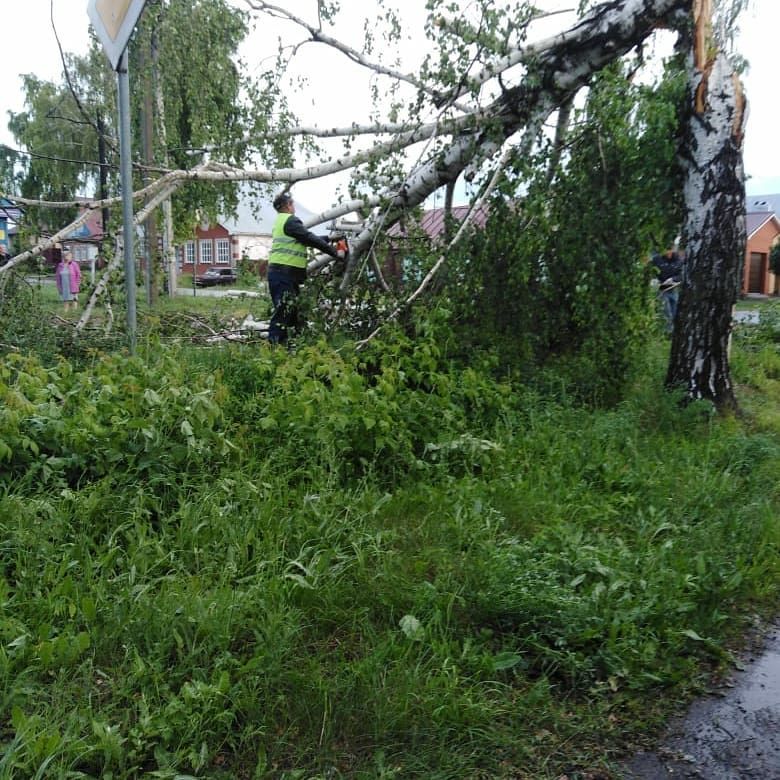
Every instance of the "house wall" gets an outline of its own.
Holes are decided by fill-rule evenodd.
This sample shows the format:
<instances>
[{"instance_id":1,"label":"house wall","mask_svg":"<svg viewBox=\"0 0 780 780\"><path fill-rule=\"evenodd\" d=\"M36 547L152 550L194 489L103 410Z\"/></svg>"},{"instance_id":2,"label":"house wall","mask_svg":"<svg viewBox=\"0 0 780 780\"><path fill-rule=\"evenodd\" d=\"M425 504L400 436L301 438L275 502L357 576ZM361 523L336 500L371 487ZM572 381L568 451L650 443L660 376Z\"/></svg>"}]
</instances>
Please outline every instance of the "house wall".
<instances>
[{"instance_id":1,"label":"house wall","mask_svg":"<svg viewBox=\"0 0 780 780\"><path fill-rule=\"evenodd\" d=\"M234 243L226 229L220 225L214 225L205 230L197 228L194 238L175 248L180 272L200 274L213 267L236 267L236 255Z\"/></svg>"},{"instance_id":2,"label":"house wall","mask_svg":"<svg viewBox=\"0 0 780 780\"><path fill-rule=\"evenodd\" d=\"M73 253L74 259L81 264L89 265L92 261L96 261L99 254L98 247L96 244L81 242L67 242L63 245Z\"/></svg>"},{"instance_id":3,"label":"house wall","mask_svg":"<svg viewBox=\"0 0 780 780\"><path fill-rule=\"evenodd\" d=\"M757 293L768 295L774 294L777 289L778 279L769 269L769 255L772 246L780 237L780 229L776 220L770 220L749 237L747 244L745 262L743 271L742 294ZM751 266L753 270L751 277Z\"/></svg>"},{"instance_id":4,"label":"house wall","mask_svg":"<svg viewBox=\"0 0 780 780\"><path fill-rule=\"evenodd\" d=\"M254 262L266 261L270 253L272 238L270 235L247 234L235 234L233 239L237 254L237 259L246 258Z\"/></svg>"},{"instance_id":5,"label":"house wall","mask_svg":"<svg viewBox=\"0 0 780 780\"><path fill-rule=\"evenodd\" d=\"M221 224L204 231L198 228L195 237L190 241L176 247L177 262L180 272L193 273L193 265L189 257L194 256L194 274L200 274L212 266L237 268L242 258L246 258L258 267L259 272L263 272L270 251L272 240L271 235L246 233L231 234ZM229 259L225 261L217 255L217 241L229 241ZM212 259L209 263L203 252L204 242L211 242L210 255Z\"/></svg>"}]
</instances>

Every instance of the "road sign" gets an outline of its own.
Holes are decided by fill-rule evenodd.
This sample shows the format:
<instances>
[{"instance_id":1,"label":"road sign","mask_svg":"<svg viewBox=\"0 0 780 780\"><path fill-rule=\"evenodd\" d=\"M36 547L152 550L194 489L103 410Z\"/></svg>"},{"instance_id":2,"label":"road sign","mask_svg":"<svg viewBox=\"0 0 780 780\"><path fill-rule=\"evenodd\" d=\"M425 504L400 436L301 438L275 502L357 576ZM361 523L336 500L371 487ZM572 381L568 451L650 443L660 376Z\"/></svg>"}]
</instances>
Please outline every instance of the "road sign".
<instances>
[{"instance_id":1,"label":"road sign","mask_svg":"<svg viewBox=\"0 0 780 780\"><path fill-rule=\"evenodd\" d=\"M123 235L123 250L125 266L125 285L129 346L132 354L135 350L136 333L135 270L133 248L133 208L130 111L127 45L145 5L147 0L89 0L87 12L91 22L110 62L117 74L120 147L120 176L122 188Z\"/></svg>"},{"instance_id":2,"label":"road sign","mask_svg":"<svg viewBox=\"0 0 780 780\"><path fill-rule=\"evenodd\" d=\"M91 22L114 70L117 70L122 55L132 34L145 5L147 0L89 0L87 11Z\"/></svg>"}]
</instances>

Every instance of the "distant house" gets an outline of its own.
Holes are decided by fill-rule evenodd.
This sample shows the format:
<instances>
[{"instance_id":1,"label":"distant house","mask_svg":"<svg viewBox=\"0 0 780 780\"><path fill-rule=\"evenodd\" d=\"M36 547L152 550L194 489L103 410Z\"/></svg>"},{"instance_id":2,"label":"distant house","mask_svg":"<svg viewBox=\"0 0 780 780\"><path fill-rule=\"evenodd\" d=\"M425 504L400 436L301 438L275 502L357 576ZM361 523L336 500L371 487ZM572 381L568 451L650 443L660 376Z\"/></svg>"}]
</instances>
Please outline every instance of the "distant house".
<instances>
[{"instance_id":1,"label":"distant house","mask_svg":"<svg viewBox=\"0 0 780 780\"><path fill-rule=\"evenodd\" d=\"M102 216L99 210L90 214L87 220L81 225L66 235L61 241L42 252L44 263L52 267L56 266L59 262L63 251L67 250L72 252L74 258L82 268L87 268L94 274L96 268L103 266L104 262L100 255L100 247L105 237L103 229ZM86 207L80 207L79 216L83 215Z\"/></svg>"},{"instance_id":2,"label":"distant house","mask_svg":"<svg viewBox=\"0 0 780 780\"><path fill-rule=\"evenodd\" d=\"M742 295L753 294L768 295L777 294L780 280L769 268L769 256L773 245L780 240L780 220L778 216L780 209L780 194L748 197L746 205L746 221L747 243L742 288Z\"/></svg>"},{"instance_id":3,"label":"distant house","mask_svg":"<svg viewBox=\"0 0 780 780\"><path fill-rule=\"evenodd\" d=\"M423 211L419 216L395 223L386 233L391 240L391 248L382 269L389 276L402 281L408 274L409 266L413 263L416 253L422 242L426 248L443 247L445 242L446 212L445 208L434 208ZM469 212L471 206L456 206L451 209L453 221L453 235ZM474 229L484 228L488 215L487 207L483 204L475 214L471 224Z\"/></svg>"},{"instance_id":4,"label":"distant house","mask_svg":"<svg viewBox=\"0 0 780 780\"><path fill-rule=\"evenodd\" d=\"M432 242L439 242L443 240L445 229L445 218L446 210L442 207L424 210L419 217L403 222L399 222L392 226L388 232L388 237L407 238L413 233L415 228L423 231ZM454 206L450 211L456 227L466 218L471 206ZM487 220L488 213L486 205L482 205L475 214L473 221L474 227L483 228Z\"/></svg>"},{"instance_id":5,"label":"distant house","mask_svg":"<svg viewBox=\"0 0 780 780\"><path fill-rule=\"evenodd\" d=\"M0 243L8 255L13 254L10 237L11 233L20 217L23 213L23 209L14 202L5 198L0 198Z\"/></svg>"},{"instance_id":6,"label":"distant house","mask_svg":"<svg viewBox=\"0 0 780 780\"><path fill-rule=\"evenodd\" d=\"M235 216L221 216L215 224L197 226L194 238L185 242L176 249L179 271L200 274L215 266L236 268L242 260L249 260L259 271L263 273L270 252L272 228L277 215L270 202L243 188ZM305 221L313 213L296 203L296 215Z\"/></svg>"},{"instance_id":7,"label":"distant house","mask_svg":"<svg viewBox=\"0 0 780 780\"><path fill-rule=\"evenodd\" d=\"M102 215L99 210L93 212L84 223L66 236L62 243L64 249L69 249L73 254L73 258L82 266L87 265L93 267L101 262L99 256L101 244L104 238Z\"/></svg>"},{"instance_id":8,"label":"distant house","mask_svg":"<svg viewBox=\"0 0 780 780\"><path fill-rule=\"evenodd\" d=\"M222 224L204 225L197 227L195 237L179 246L176 251L179 270L188 273L201 274L210 268L216 266L236 268L240 257L235 250L229 231Z\"/></svg>"}]
</instances>

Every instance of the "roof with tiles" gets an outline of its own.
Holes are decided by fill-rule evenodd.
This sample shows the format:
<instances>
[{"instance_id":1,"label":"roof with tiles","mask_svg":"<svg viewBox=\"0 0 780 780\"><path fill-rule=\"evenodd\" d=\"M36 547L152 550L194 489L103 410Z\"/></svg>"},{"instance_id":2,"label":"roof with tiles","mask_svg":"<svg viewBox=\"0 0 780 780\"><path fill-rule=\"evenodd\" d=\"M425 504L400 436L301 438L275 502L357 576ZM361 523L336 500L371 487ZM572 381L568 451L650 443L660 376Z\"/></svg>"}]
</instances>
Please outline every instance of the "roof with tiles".
<instances>
[{"instance_id":1,"label":"roof with tiles","mask_svg":"<svg viewBox=\"0 0 780 780\"><path fill-rule=\"evenodd\" d=\"M755 212L746 214L746 228L747 236L750 237L768 222L773 220L777 221L777 218L775 214L770 212Z\"/></svg>"},{"instance_id":2,"label":"roof with tiles","mask_svg":"<svg viewBox=\"0 0 780 780\"><path fill-rule=\"evenodd\" d=\"M767 222L774 221L780 224L780 194L764 194L760 195L746 196L746 228L747 236L750 237L763 227Z\"/></svg>"}]
</instances>

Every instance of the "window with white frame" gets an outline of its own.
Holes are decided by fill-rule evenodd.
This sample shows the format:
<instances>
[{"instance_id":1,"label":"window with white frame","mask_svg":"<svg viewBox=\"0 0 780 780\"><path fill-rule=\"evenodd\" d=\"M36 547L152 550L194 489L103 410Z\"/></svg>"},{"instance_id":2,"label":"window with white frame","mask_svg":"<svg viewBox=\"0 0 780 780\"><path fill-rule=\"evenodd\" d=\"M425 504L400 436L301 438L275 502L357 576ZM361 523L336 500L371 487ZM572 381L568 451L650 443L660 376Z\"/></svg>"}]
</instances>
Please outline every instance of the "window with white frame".
<instances>
[{"instance_id":1,"label":"window with white frame","mask_svg":"<svg viewBox=\"0 0 780 780\"><path fill-rule=\"evenodd\" d=\"M230 240L222 238L216 240L216 262L219 264L230 264Z\"/></svg>"},{"instance_id":2,"label":"window with white frame","mask_svg":"<svg viewBox=\"0 0 780 780\"><path fill-rule=\"evenodd\" d=\"M205 264L213 264L213 244L211 239L202 239L199 241L200 263Z\"/></svg>"},{"instance_id":3,"label":"window with white frame","mask_svg":"<svg viewBox=\"0 0 780 780\"><path fill-rule=\"evenodd\" d=\"M192 240L188 242L187 241L184 248L185 250L185 261L187 264L194 265L195 261L195 244Z\"/></svg>"}]
</instances>

